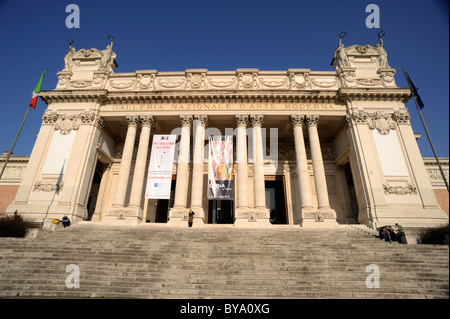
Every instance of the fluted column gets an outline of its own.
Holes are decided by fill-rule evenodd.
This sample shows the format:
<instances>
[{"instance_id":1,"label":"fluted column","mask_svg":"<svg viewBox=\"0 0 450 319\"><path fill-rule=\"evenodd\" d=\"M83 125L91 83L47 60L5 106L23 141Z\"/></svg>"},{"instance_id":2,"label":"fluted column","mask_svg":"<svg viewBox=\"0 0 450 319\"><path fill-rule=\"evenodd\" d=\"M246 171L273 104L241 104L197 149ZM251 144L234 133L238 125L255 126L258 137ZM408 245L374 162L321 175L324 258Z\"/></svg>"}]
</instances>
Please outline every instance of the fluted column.
<instances>
[{"instance_id":1,"label":"fluted column","mask_svg":"<svg viewBox=\"0 0 450 319\"><path fill-rule=\"evenodd\" d=\"M147 157L149 147L149 143L151 127L154 123L153 116L141 116L140 118L142 127L140 135L137 155L135 163L135 167L133 177L129 206L136 207L141 210L142 195L143 191L143 186L145 178L145 173Z\"/></svg>"},{"instance_id":2,"label":"fluted column","mask_svg":"<svg viewBox=\"0 0 450 319\"><path fill-rule=\"evenodd\" d=\"M201 219L204 223L204 212L202 204L203 196L203 178L204 180L203 171L204 164L203 162L204 154L204 150L205 128L207 124L208 119L208 115L193 115L193 134L194 139L193 160L192 179L191 196L191 209L196 213L196 218Z\"/></svg>"},{"instance_id":3,"label":"fluted column","mask_svg":"<svg viewBox=\"0 0 450 319\"><path fill-rule=\"evenodd\" d=\"M179 152L178 156L178 160L176 182L176 191L175 195L174 208L186 208L187 192L187 182L188 170L190 146L190 130L192 122L192 116L188 115L180 115L181 125L181 135Z\"/></svg>"},{"instance_id":4,"label":"fluted column","mask_svg":"<svg viewBox=\"0 0 450 319\"><path fill-rule=\"evenodd\" d=\"M309 115L305 117L305 121L307 125L308 129L312 161L315 181L318 204L318 209L330 209L327 187L324 167L319 138L317 127L319 118L319 116L315 115Z\"/></svg>"},{"instance_id":5,"label":"fluted column","mask_svg":"<svg viewBox=\"0 0 450 319\"><path fill-rule=\"evenodd\" d=\"M186 207L187 203L187 187L188 171L190 156L190 130L192 122L192 115L180 115L181 127L181 136L179 144L178 160L176 174L176 184L174 204L173 208L170 209L169 214L169 220L168 225L175 226L187 225L188 217L188 211ZM199 224L194 221L194 225Z\"/></svg>"},{"instance_id":6,"label":"fluted column","mask_svg":"<svg viewBox=\"0 0 450 319\"><path fill-rule=\"evenodd\" d=\"M295 151L296 155L296 161L298 173L298 179L301 202L301 209L313 209L311 190L307 160L304 138L303 133L302 124L304 120L304 115L290 115L290 122L294 132Z\"/></svg>"},{"instance_id":7,"label":"fluted column","mask_svg":"<svg viewBox=\"0 0 450 319\"><path fill-rule=\"evenodd\" d=\"M237 146L236 151L237 173L237 187L238 191L237 198L237 210L248 210L248 171L247 150L247 146L246 129L248 121L248 115L236 115L235 118L237 128L236 129L236 138Z\"/></svg>"},{"instance_id":8,"label":"fluted column","mask_svg":"<svg viewBox=\"0 0 450 319\"><path fill-rule=\"evenodd\" d=\"M126 192L128 185L133 154L137 126L139 122L139 116L127 116L127 120L128 126L127 133L123 149L121 162L119 172L114 200L113 207L124 207L125 204Z\"/></svg>"},{"instance_id":9,"label":"fluted column","mask_svg":"<svg viewBox=\"0 0 450 319\"><path fill-rule=\"evenodd\" d=\"M253 166L254 184L254 204L256 210L261 210L266 209L265 196L264 172L263 161L263 150L261 128L263 121L263 115L250 115L250 119L253 129L253 144L254 162Z\"/></svg>"}]
</instances>

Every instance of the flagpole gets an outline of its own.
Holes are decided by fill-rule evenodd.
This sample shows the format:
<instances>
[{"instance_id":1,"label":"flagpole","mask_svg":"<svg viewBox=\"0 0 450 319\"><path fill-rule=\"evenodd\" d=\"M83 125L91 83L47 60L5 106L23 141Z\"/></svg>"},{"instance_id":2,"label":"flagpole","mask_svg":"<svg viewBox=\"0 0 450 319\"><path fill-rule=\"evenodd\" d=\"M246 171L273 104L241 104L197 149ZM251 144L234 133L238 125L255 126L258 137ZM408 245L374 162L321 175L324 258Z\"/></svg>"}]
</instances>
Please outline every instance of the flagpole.
<instances>
[{"instance_id":1,"label":"flagpole","mask_svg":"<svg viewBox=\"0 0 450 319\"><path fill-rule=\"evenodd\" d=\"M10 151L7 157L2 169L0 173L0 180L5 170L6 166L9 161L11 154L12 156L13 150L20 134L26 119L27 119L28 113L29 115L30 106L28 106L27 111L24 118L22 122L19 130L16 136Z\"/></svg>"},{"instance_id":2,"label":"flagpole","mask_svg":"<svg viewBox=\"0 0 450 319\"><path fill-rule=\"evenodd\" d=\"M414 94L410 80L405 69L406 68L402 68L406 78L412 94L415 104L421 120L426 133L431 147L433 152L439 168L443 179L447 189L448 192L449 190L449 186L443 170L439 160L435 149L430 137L429 133L418 104L416 95Z\"/></svg>"}]
</instances>

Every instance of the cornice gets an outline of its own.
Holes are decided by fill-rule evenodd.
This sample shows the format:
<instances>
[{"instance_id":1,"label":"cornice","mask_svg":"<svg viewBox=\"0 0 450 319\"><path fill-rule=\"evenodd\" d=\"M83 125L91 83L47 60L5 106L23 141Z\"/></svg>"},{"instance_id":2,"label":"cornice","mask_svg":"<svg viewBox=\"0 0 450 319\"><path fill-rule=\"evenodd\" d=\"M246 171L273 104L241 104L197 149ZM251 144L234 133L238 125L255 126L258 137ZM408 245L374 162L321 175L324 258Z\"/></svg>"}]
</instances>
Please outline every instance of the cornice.
<instances>
[{"instance_id":1,"label":"cornice","mask_svg":"<svg viewBox=\"0 0 450 319\"><path fill-rule=\"evenodd\" d=\"M411 93L409 89L397 88L340 88L338 91L338 96L343 100L347 101L352 100L375 101L397 101L405 103L411 98Z\"/></svg>"},{"instance_id":2,"label":"cornice","mask_svg":"<svg viewBox=\"0 0 450 319\"><path fill-rule=\"evenodd\" d=\"M106 99L107 95L107 90L50 90L46 91L41 91L38 96L47 104L58 102L96 102L100 103Z\"/></svg>"}]
</instances>

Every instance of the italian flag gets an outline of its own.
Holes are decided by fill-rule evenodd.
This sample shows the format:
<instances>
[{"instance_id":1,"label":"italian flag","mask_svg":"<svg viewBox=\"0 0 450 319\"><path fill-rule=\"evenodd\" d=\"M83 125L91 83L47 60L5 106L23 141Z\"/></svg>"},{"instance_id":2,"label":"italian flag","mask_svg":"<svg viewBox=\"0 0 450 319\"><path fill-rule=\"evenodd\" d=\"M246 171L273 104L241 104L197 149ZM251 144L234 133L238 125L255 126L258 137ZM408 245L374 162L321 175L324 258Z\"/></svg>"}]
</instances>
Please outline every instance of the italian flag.
<instances>
[{"instance_id":1,"label":"italian flag","mask_svg":"<svg viewBox=\"0 0 450 319\"><path fill-rule=\"evenodd\" d=\"M32 94L31 100L28 106L34 109L35 109L37 102L38 96L41 90L42 82L47 69L45 69L40 78Z\"/></svg>"}]
</instances>

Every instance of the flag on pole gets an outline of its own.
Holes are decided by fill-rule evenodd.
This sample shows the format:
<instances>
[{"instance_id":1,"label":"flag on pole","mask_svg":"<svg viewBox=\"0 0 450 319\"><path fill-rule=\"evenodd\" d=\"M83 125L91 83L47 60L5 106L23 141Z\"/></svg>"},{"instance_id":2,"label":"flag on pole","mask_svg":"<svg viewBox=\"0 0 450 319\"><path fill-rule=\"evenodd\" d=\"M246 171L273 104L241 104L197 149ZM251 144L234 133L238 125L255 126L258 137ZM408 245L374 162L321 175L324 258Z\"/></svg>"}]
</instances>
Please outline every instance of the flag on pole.
<instances>
[{"instance_id":1,"label":"flag on pole","mask_svg":"<svg viewBox=\"0 0 450 319\"><path fill-rule=\"evenodd\" d=\"M40 78L32 94L31 101L30 99L29 107L35 109L37 102L38 96L41 90L42 82L47 69L45 69Z\"/></svg>"},{"instance_id":2,"label":"flag on pole","mask_svg":"<svg viewBox=\"0 0 450 319\"><path fill-rule=\"evenodd\" d=\"M421 110L422 110L424 106L423 101L422 101L417 89L414 85L412 81L406 71L404 69L406 77L408 82L409 82L413 96L413 97L417 102L420 109Z\"/></svg>"}]
</instances>

